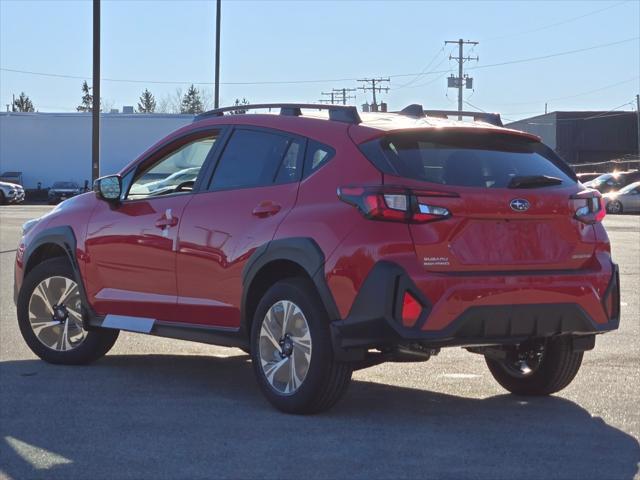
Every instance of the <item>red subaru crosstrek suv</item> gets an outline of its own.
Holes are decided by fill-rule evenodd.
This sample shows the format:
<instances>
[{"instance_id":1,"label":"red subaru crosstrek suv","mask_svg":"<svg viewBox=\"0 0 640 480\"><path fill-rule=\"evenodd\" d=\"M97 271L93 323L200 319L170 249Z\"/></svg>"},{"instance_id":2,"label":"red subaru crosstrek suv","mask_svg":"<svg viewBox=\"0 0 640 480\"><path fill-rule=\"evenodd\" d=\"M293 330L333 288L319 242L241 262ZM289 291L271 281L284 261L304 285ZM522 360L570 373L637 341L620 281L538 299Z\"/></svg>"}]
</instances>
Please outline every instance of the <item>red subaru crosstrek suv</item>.
<instances>
[{"instance_id":1,"label":"red subaru crosstrek suv","mask_svg":"<svg viewBox=\"0 0 640 480\"><path fill-rule=\"evenodd\" d=\"M353 370L386 361L424 361L444 347L457 346L484 355L491 374L505 389L520 395L547 395L565 388L579 371L584 351L594 348L596 334L616 329L619 323L619 283L617 266L612 262L608 237L601 221L605 214L599 192L583 188L570 168L535 136L501 127L499 116L476 114L473 122L442 118L452 112L426 111L414 104L399 112L362 114L350 106L273 104L242 107L279 109L279 114L237 114L234 107L207 112L152 147L119 173L98 179L92 192L65 201L43 217L26 223L16 257L15 294L20 331L33 352L50 363L83 364L100 358L113 346L120 330L241 348L250 353L261 391L279 410L307 414L329 408L345 393Z\"/></svg>"}]
</instances>

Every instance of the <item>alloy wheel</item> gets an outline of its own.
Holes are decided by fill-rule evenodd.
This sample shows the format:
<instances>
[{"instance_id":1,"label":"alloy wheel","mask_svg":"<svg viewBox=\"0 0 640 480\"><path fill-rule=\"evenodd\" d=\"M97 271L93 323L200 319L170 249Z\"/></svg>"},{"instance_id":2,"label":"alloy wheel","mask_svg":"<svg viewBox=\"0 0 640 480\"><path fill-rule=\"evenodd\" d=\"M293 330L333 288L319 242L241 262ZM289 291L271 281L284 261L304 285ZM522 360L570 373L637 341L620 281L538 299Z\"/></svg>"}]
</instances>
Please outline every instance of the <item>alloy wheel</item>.
<instances>
[{"instance_id":1,"label":"alloy wheel","mask_svg":"<svg viewBox=\"0 0 640 480\"><path fill-rule=\"evenodd\" d=\"M506 360L501 363L503 367L508 373L517 378L523 378L528 377L535 373L541 365L545 352L545 346L542 344L538 344L527 350L519 350L508 356Z\"/></svg>"},{"instance_id":2,"label":"alloy wheel","mask_svg":"<svg viewBox=\"0 0 640 480\"><path fill-rule=\"evenodd\" d=\"M265 315L261 326L259 340L259 354L262 371L270 386L279 394L290 395L298 390L306 378L310 365L312 350L312 342L308 322L303 312L295 303L285 300L281 300L272 305Z\"/></svg>"},{"instance_id":3,"label":"alloy wheel","mask_svg":"<svg viewBox=\"0 0 640 480\"><path fill-rule=\"evenodd\" d=\"M35 288L31 294L28 311L30 326L37 339L48 348L58 351L69 351L78 347L86 339L87 331L83 329L82 312L82 303L78 286L73 280L60 276L54 276L42 280Z\"/></svg>"}]
</instances>

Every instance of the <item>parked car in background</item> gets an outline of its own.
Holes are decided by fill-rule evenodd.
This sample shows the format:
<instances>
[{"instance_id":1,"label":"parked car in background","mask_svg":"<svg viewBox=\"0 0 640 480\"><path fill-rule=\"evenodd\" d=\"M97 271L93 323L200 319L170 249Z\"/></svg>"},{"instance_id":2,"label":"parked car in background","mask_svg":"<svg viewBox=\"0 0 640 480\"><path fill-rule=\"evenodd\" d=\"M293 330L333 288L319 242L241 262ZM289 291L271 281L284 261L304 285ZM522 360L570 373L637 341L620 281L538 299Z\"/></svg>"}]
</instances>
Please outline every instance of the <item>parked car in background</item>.
<instances>
[{"instance_id":1,"label":"parked car in background","mask_svg":"<svg viewBox=\"0 0 640 480\"><path fill-rule=\"evenodd\" d=\"M7 203L12 204L24 202L25 194L23 187L17 184L0 181L0 204L5 204Z\"/></svg>"},{"instance_id":2,"label":"parked car in background","mask_svg":"<svg viewBox=\"0 0 640 480\"><path fill-rule=\"evenodd\" d=\"M606 193L616 191L629 184L640 180L640 171L634 170L635 171L619 172L615 172L604 174L583 184L589 188L594 188L602 193Z\"/></svg>"},{"instance_id":3,"label":"parked car in background","mask_svg":"<svg viewBox=\"0 0 640 480\"><path fill-rule=\"evenodd\" d=\"M193 185L200 170L199 166L198 168L185 168L174 173L161 180L153 181L146 183L134 184L129 194L147 195L152 194L156 195L175 190L177 186L182 185L182 188L189 188Z\"/></svg>"},{"instance_id":4,"label":"parked car in background","mask_svg":"<svg viewBox=\"0 0 640 480\"><path fill-rule=\"evenodd\" d=\"M601 175L601 173L595 172L591 172L589 173L577 173L576 175L579 181L584 184L596 178Z\"/></svg>"},{"instance_id":5,"label":"parked car in background","mask_svg":"<svg viewBox=\"0 0 640 480\"><path fill-rule=\"evenodd\" d=\"M74 182L55 182L48 192L48 198L49 204L55 204L79 194L82 193L80 186Z\"/></svg>"},{"instance_id":6,"label":"parked car in background","mask_svg":"<svg viewBox=\"0 0 640 480\"><path fill-rule=\"evenodd\" d=\"M629 213L640 213L640 180L624 187L616 192L611 192L604 195L607 212L614 214Z\"/></svg>"},{"instance_id":7,"label":"parked car in background","mask_svg":"<svg viewBox=\"0 0 640 480\"><path fill-rule=\"evenodd\" d=\"M5 182L22 186L23 182L22 172L12 172L8 171L4 172L0 175L0 182Z\"/></svg>"}]
</instances>

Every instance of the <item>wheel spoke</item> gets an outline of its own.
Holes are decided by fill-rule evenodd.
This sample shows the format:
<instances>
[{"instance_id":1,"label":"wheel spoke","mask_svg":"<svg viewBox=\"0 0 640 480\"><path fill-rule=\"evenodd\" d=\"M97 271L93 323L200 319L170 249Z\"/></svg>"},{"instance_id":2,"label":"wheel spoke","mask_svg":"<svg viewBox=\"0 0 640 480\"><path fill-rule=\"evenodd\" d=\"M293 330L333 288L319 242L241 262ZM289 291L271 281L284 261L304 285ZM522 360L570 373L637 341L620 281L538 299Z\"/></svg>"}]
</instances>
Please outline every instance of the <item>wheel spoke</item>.
<instances>
[{"instance_id":1,"label":"wheel spoke","mask_svg":"<svg viewBox=\"0 0 640 480\"><path fill-rule=\"evenodd\" d=\"M282 334L283 338L288 332L289 322L292 316L294 305L292 302L284 301L283 304L284 310L283 314L282 329Z\"/></svg>"},{"instance_id":2,"label":"wheel spoke","mask_svg":"<svg viewBox=\"0 0 640 480\"><path fill-rule=\"evenodd\" d=\"M70 345L68 341L68 322L65 322L61 331L56 348L58 350L63 350L61 351L68 350L70 346Z\"/></svg>"},{"instance_id":3,"label":"wheel spoke","mask_svg":"<svg viewBox=\"0 0 640 480\"><path fill-rule=\"evenodd\" d=\"M78 291L78 286L75 282L65 279L66 281L66 286L65 290L60 298L57 303L60 304L64 304L67 299L73 294L77 293Z\"/></svg>"},{"instance_id":4,"label":"wheel spoke","mask_svg":"<svg viewBox=\"0 0 640 480\"><path fill-rule=\"evenodd\" d=\"M261 330L261 337L267 338L273 345L277 350L280 350L280 346L276 337L274 333L274 329L273 329L275 321L271 308L267 313L267 315L263 323L263 326Z\"/></svg>"},{"instance_id":5,"label":"wheel spoke","mask_svg":"<svg viewBox=\"0 0 640 480\"><path fill-rule=\"evenodd\" d=\"M47 289L43 286L44 282L41 282L33 293L38 295L44 303L49 312L53 315L53 304L49 299L47 291Z\"/></svg>"},{"instance_id":6,"label":"wheel spoke","mask_svg":"<svg viewBox=\"0 0 640 480\"><path fill-rule=\"evenodd\" d=\"M289 362L289 357L285 357L280 360L276 362L263 362L263 370L267 379L271 385L274 385L274 376L283 366Z\"/></svg>"},{"instance_id":7,"label":"wheel spoke","mask_svg":"<svg viewBox=\"0 0 640 480\"><path fill-rule=\"evenodd\" d=\"M46 319L38 319L35 321L31 321L31 326L35 334L38 335L42 330L53 326L60 325L60 322L54 320Z\"/></svg>"},{"instance_id":8,"label":"wheel spoke","mask_svg":"<svg viewBox=\"0 0 640 480\"><path fill-rule=\"evenodd\" d=\"M297 372L297 362L298 362L295 351L294 351L291 356L292 361L290 361L289 379L285 389L285 393L289 393L298 389L302 382L302 379L299 378Z\"/></svg>"}]
</instances>

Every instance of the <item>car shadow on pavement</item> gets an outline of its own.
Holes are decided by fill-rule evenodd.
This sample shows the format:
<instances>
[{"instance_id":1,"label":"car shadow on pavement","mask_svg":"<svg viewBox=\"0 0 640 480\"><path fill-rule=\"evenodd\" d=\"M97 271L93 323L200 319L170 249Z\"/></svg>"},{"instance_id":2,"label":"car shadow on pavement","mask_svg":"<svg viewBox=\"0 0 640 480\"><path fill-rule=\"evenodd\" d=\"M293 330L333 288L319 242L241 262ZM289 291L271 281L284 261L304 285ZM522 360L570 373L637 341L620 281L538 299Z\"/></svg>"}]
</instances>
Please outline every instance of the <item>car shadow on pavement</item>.
<instances>
[{"instance_id":1,"label":"car shadow on pavement","mask_svg":"<svg viewBox=\"0 0 640 480\"><path fill-rule=\"evenodd\" d=\"M0 477L23 478L223 478L305 477L312 478L415 478L438 477L511 478L633 478L638 472L640 446L634 438L594 417L577 404L559 397L526 399L508 395L479 399L354 380L345 398L328 413L312 416L285 415L274 410L259 393L247 355L222 357L161 355L110 355L88 367L55 366L36 360L0 362Z\"/></svg>"}]
</instances>

